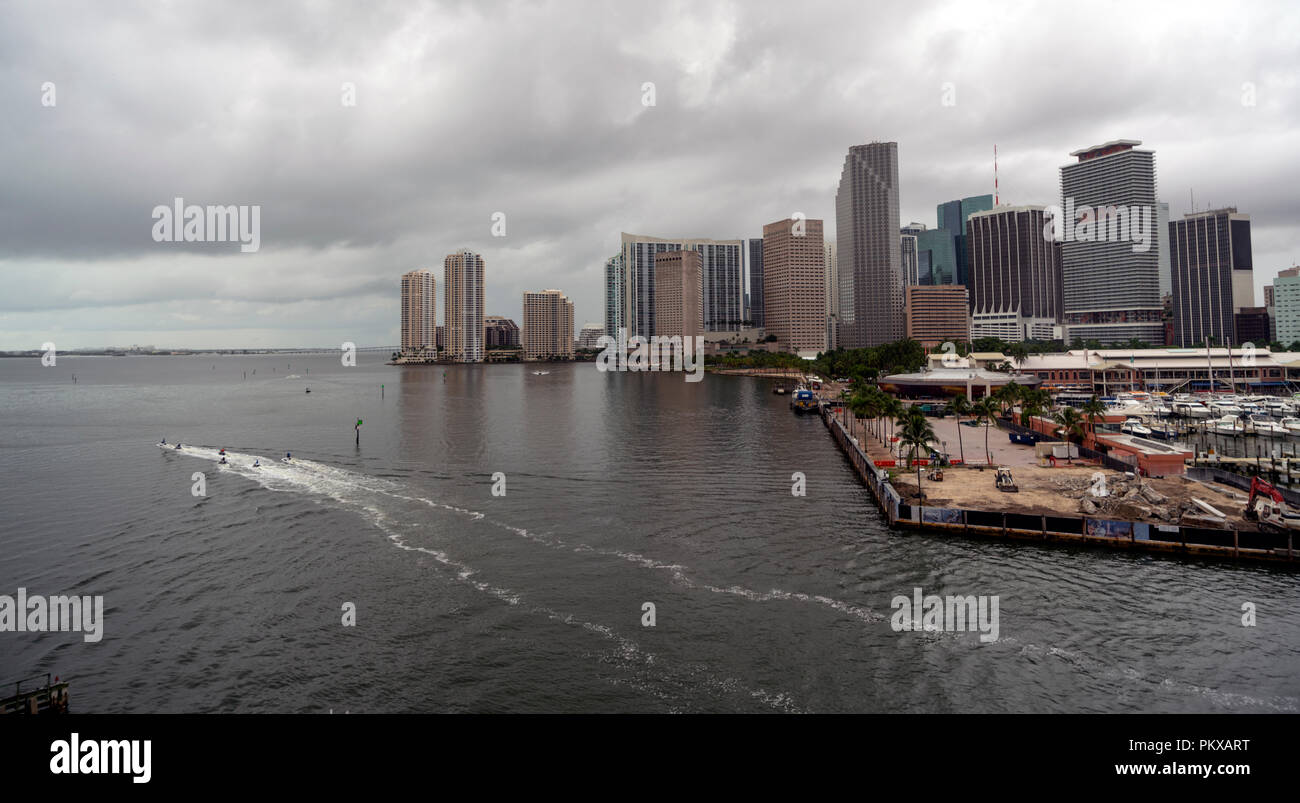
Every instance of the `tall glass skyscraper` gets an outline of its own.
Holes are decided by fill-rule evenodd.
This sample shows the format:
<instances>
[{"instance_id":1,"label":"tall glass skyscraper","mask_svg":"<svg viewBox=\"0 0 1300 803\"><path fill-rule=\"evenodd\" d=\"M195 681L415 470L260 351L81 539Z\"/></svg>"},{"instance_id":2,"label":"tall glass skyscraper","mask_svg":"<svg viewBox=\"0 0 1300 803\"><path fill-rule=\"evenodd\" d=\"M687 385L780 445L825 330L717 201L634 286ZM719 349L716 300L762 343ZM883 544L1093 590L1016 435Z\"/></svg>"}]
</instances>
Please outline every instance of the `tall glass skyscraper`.
<instances>
[{"instance_id":1,"label":"tall glass skyscraper","mask_svg":"<svg viewBox=\"0 0 1300 803\"><path fill-rule=\"evenodd\" d=\"M685 249L697 251L701 256L704 293L702 323L705 331L737 331L742 325L742 291L741 282L744 244L742 240L682 239L667 239L622 233L622 256L626 280L625 303L627 325L630 335L650 336L655 333L654 261L656 253Z\"/></svg>"},{"instance_id":2,"label":"tall glass skyscraper","mask_svg":"<svg viewBox=\"0 0 1300 803\"><path fill-rule=\"evenodd\" d=\"M606 260L604 268L605 333L617 339L619 329L627 326L624 302L626 285L626 273L621 252Z\"/></svg>"},{"instance_id":3,"label":"tall glass skyscraper","mask_svg":"<svg viewBox=\"0 0 1300 803\"><path fill-rule=\"evenodd\" d=\"M993 195L981 195L941 203L936 206L937 228L917 232L918 268L918 285L961 285L969 287L969 269L967 264L966 233L966 224L972 214L993 209Z\"/></svg>"},{"instance_id":4,"label":"tall glass skyscraper","mask_svg":"<svg viewBox=\"0 0 1300 803\"><path fill-rule=\"evenodd\" d=\"M432 271L420 269L403 274L401 281L401 349L404 354L413 354L426 350L436 350L436 280Z\"/></svg>"},{"instance_id":5,"label":"tall glass skyscraper","mask_svg":"<svg viewBox=\"0 0 1300 803\"><path fill-rule=\"evenodd\" d=\"M749 299L751 314L751 323L753 327L761 328L765 326L765 313L763 287L763 238L752 238L748 240L749 274Z\"/></svg>"},{"instance_id":6,"label":"tall glass skyscraper","mask_svg":"<svg viewBox=\"0 0 1300 803\"><path fill-rule=\"evenodd\" d=\"M452 360L459 362L482 362L484 358L484 262L481 256L466 249L447 255L445 262L445 355Z\"/></svg>"},{"instance_id":7,"label":"tall glass skyscraper","mask_svg":"<svg viewBox=\"0 0 1300 803\"><path fill-rule=\"evenodd\" d=\"M845 159L836 197L837 254L839 286L838 346L842 348L861 348L899 340L904 336L903 283L899 237L898 160L896 142L877 142L851 147Z\"/></svg>"},{"instance_id":8,"label":"tall glass skyscraper","mask_svg":"<svg viewBox=\"0 0 1300 803\"><path fill-rule=\"evenodd\" d=\"M1062 252L1063 314L1067 340L1096 340L1104 345L1124 343L1134 338L1154 345L1164 341L1162 314L1159 243L1157 227L1158 214L1153 150L1138 150L1139 140L1117 140L1071 152L1077 162L1060 167L1063 221L1071 236L1063 235ZM1078 215L1084 205L1096 210L1110 206L1126 210L1131 226L1133 213L1145 215L1149 238L1146 251L1135 250L1132 239L1096 239L1097 229L1110 228L1094 217L1093 230L1085 237L1074 229L1082 220L1069 220L1071 209Z\"/></svg>"},{"instance_id":9,"label":"tall glass skyscraper","mask_svg":"<svg viewBox=\"0 0 1300 803\"><path fill-rule=\"evenodd\" d=\"M1236 316L1243 308L1254 308L1254 287L1250 219L1233 208L1186 214L1183 219L1169 222L1170 261L1172 273L1172 294L1174 345L1189 347L1202 345L1207 337L1219 345L1244 341L1236 332Z\"/></svg>"}]
</instances>

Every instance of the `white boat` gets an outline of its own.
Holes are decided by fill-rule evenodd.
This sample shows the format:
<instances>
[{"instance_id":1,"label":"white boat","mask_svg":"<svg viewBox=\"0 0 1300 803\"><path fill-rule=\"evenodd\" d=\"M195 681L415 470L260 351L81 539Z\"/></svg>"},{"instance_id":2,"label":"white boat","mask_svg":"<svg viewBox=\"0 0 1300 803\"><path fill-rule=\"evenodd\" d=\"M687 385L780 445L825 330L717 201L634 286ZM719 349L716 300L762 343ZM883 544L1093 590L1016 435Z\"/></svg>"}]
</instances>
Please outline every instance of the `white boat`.
<instances>
[{"instance_id":1,"label":"white boat","mask_svg":"<svg viewBox=\"0 0 1300 803\"><path fill-rule=\"evenodd\" d=\"M1186 400L1188 401L1174 401L1172 408L1174 414L1196 419L1206 419L1210 418L1212 414L1209 408L1196 401Z\"/></svg>"},{"instance_id":2,"label":"white boat","mask_svg":"<svg viewBox=\"0 0 1300 803\"><path fill-rule=\"evenodd\" d=\"M1244 412L1241 406L1233 400L1223 399L1222 400L1214 401L1209 404L1209 408L1212 413L1221 417L1232 416L1240 416Z\"/></svg>"},{"instance_id":3,"label":"white boat","mask_svg":"<svg viewBox=\"0 0 1300 803\"><path fill-rule=\"evenodd\" d=\"M1241 418L1235 415L1225 415L1209 423L1215 433L1226 435L1244 435L1246 432L1245 424Z\"/></svg>"},{"instance_id":4,"label":"white boat","mask_svg":"<svg viewBox=\"0 0 1300 803\"><path fill-rule=\"evenodd\" d=\"M1256 413L1249 416L1249 423L1256 435L1275 436L1287 435L1288 431L1285 427L1263 414Z\"/></svg>"},{"instance_id":5,"label":"white boat","mask_svg":"<svg viewBox=\"0 0 1300 803\"><path fill-rule=\"evenodd\" d=\"M1164 440L1174 440L1178 434L1174 426L1167 423L1160 423L1150 426L1151 437L1158 438Z\"/></svg>"},{"instance_id":6,"label":"white boat","mask_svg":"<svg viewBox=\"0 0 1300 803\"><path fill-rule=\"evenodd\" d=\"M1300 418L1292 417L1284 417L1279 424L1291 433L1300 434Z\"/></svg>"},{"instance_id":7,"label":"white boat","mask_svg":"<svg viewBox=\"0 0 1300 803\"><path fill-rule=\"evenodd\" d=\"M1142 437L1150 437L1152 434L1152 429L1147 426L1139 419L1135 417L1129 417L1120 428L1121 433Z\"/></svg>"},{"instance_id":8,"label":"white boat","mask_svg":"<svg viewBox=\"0 0 1300 803\"><path fill-rule=\"evenodd\" d=\"M543 376L544 375L548 375L551 373L548 371L542 371L538 370L540 371L532 371L533 375Z\"/></svg>"}]
</instances>

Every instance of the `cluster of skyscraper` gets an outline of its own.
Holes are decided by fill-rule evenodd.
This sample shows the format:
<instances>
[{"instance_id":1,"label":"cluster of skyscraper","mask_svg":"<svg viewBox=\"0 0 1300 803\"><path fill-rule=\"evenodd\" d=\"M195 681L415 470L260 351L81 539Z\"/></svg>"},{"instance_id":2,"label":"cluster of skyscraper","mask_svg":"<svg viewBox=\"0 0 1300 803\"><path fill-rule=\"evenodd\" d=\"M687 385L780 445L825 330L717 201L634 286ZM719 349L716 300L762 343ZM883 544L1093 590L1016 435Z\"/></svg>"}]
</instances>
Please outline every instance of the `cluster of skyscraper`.
<instances>
[{"instance_id":1,"label":"cluster of skyscraper","mask_svg":"<svg viewBox=\"0 0 1300 803\"><path fill-rule=\"evenodd\" d=\"M509 318L484 315L484 261L480 255L464 249L447 256L444 261L444 325L436 323L436 278L431 270L414 270L403 275L401 281L401 350L404 357L420 359L442 359L457 362L483 362L491 350L522 348L524 359L572 359L575 353L573 303L559 290L528 291L523 294L522 329Z\"/></svg>"},{"instance_id":2,"label":"cluster of skyscraper","mask_svg":"<svg viewBox=\"0 0 1300 803\"><path fill-rule=\"evenodd\" d=\"M1222 345L1258 335L1268 318L1265 309L1254 306L1248 217L1231 209L1190 213L1181 221L1169 222L1168 205L1157 200L1154 153L1135 140L1117 140L1072 152L1075 161L1060 168L1060 205L997 205L990 194L938 203L934 229L919 222L899 227L898 143L878 142L851 147L845 157L835 201L836 239L823 243L823 221L796 217L763 226L763 237L747 240L671 239L623 234L621 251L604 264L605 332L626 327L632 335L681 335L676 316L670 332L657 321L656 260L675 250L699 254L699 325L703 332L733 332L753 327L775 336L783 349L802 353L873 346L911 336L927 346L991 336L1008 340L1096 341L1110 345L1139 340L1155 345L1199 345L1209 338ZM748 272L748 298L741 283Z\"/></svg>"}]
</instances>

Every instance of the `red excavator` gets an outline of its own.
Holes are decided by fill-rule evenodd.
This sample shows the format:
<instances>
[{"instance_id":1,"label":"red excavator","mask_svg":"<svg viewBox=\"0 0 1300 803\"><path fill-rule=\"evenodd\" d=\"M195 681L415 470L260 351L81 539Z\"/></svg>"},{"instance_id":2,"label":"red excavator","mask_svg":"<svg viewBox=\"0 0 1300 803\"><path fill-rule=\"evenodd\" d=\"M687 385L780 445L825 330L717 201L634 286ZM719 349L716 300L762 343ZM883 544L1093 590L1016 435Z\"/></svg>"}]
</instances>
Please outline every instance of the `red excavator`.
<instances>
[{"instance_id":1,"label":"red excavator","mask_svg":"<svg viewBox=\"0 0 1300 803\"><path fill-rule=\"evenodd\" d=\"M1262 530L1278 532L1300 532L1300 515L1291 512L1281 493L1272 485L1255 476L1251 481L1250 493L1244 513L1245 518L1258 522Z\"/></svg>"}]
</instances>

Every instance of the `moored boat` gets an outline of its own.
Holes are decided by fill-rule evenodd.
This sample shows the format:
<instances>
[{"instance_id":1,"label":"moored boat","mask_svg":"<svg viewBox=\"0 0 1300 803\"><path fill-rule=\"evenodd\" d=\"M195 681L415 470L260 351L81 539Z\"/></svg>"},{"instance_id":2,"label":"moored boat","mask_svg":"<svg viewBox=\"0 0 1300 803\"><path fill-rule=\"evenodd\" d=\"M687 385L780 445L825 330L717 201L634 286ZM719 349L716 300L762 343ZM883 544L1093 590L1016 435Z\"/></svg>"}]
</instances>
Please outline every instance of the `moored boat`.
<instances>
[{"instance_id":1,"label":"moored boat","mask_svg":"<svg viewBox=\"0 0 1300 803\"><path fill-rule=\"evenodd\" d=\"M1153 434L1153 430L1142 422L1141 419L1134 417L1129 417L1120 428L1121 433L1142 437L1149 437Z\"/></svg>"},{"instance_id":2,"label":"moored boat","mask_svg":"<svg viewBox=\"0 0 1300 803\"><path fill-rule=\"evenodd\" d=\"M1235 415L1225 415L1220 418L1210 422L1210 426L1215 433L1223 435L1232 435L1234 436L1246 434L1246 428L1241 418Z\"/></svg>"},{"instance_id":3,"label":"moored boat","mask_svg":"<svg viewBox=\"0 0 1300 803\"><path fill-rule=\"evenodd\" d=\"M800 414L812 411L816 409L816 400L812 390L802 386L796 388L791 397L790 406L795 412Z\"/></svg>"}]
</instances>

